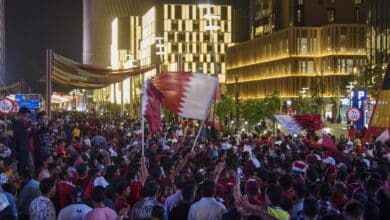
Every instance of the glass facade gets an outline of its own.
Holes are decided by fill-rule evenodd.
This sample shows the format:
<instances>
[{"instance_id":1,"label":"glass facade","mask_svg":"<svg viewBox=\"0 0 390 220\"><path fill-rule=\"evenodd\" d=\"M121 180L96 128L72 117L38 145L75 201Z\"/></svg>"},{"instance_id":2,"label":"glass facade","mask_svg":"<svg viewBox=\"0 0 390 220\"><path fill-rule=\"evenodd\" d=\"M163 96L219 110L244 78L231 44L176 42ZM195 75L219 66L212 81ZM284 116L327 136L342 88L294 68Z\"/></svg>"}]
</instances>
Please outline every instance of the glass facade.
<instances>
[{"instance_id":1,"label":"glass facade","mask_svg":"<svg viewBox=\"0 0 390 220\"><path fill-rule=\"evenodd\" d=\"M5 15L4 0L0 0L0 81L1 85L4 85L5 83L6 78L4 77L6 76L5 69Z\"/></svg>"},{"instance_id":2,"label":"glass facade","mask_svg":"<svg viewBox=\"0 0 390 220\"><path fill-rule=\"evenodd\" d=\"M244 99L253 98L263 98L274 91L280 91L281 98L293 98L299 96L299 91L304 87L309 87L313 78L318 75L323 75L325 81L326 89L324 97L333 97L337 96L336 91L337 84L345 77L354 71L354 68L364 65L366 56L365 41L364 35L366 30L366 26L357 24L345 25L340 25L333 24L320 27L293 27L227 48L227 77L226 79L228 94L234 96L235 77L238 77L238 83L240 94L240 98Z\"/></svg>"},{"instance_id":3,"label":"glass facade","mask_svg":"<svg viewBox=\"0 0 390 220\"><path fill-rule=\"evenodd\" d=\"M367 0L368 8L368 25L367 38L368 60L369 64L374 65L381 64L385 64L390 58L390 4L390 0Z\"/></svg>"}]
</instances>

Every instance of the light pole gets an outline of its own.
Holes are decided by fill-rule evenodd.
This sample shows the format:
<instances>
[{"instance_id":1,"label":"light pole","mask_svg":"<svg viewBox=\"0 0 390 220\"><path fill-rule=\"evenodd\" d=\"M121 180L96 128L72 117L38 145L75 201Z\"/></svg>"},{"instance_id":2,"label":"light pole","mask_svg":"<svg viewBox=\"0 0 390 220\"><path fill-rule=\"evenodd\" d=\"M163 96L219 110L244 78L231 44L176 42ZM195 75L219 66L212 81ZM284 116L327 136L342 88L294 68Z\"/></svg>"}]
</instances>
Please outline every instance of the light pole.
<instances>
[{"instance_id":1,"label":"light pole","mask_svg":"<svg viewBox=\"0 0 390 220\"><path fill-rule=\"evenodd\" d=\"M211 4L199 4L198 7L204 9L202 8L206 8L207 10L206 14L202 17L205 19L206 19L208 24L207 25L205 29L206 30L210 32L210 42L212 46L212 57L214 68L214 74L216 77L219 72L219 70L216 59L216 54L217 40L219 39L214 39L218 37L215 34L217 31L221 29L220 26L216 25L213 24L213 20L219 20L220 18L220 16L211 13L211 8L213 8L215 6Z\"/></svg>"}]
</instances>

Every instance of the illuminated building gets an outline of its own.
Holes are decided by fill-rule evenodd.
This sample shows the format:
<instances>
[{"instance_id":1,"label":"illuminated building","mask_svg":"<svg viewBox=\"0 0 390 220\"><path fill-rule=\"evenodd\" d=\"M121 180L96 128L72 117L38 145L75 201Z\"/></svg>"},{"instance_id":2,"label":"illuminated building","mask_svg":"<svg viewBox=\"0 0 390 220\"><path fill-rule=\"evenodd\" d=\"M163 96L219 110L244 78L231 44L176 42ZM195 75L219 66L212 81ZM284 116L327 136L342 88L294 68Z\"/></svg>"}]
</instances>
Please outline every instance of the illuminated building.
<instances>
[{"instance_id":1,"label":"illuminated building","mask_svg":"<svg viewBox=\"0 0 390 220\"><path fill-rule=\"evenodd\" d=\"M287 28L292 26L299 27L308 26L312 27L325 25L330 23L345 24L351 24L364 23L366 16L366 6L362 2L362 0L250 0L250 16L251 38L257 37Z\"/></svg>"},{"instance_id":2,"label":"illuminated building","mask_svg":"<svg viewBox=\"0 0 390 220\"><path fill-rule=\"evenodd\" d=\"M379 64L386 64L390 57L390 10L389 12L390 5L390 1L386 0L368 0L367 3L368 12L367 17L368 28L367 35L367 46L368 60L369 64L374 65Z\"/></svg>"},{"instance_id":3,"label":"illuminated building","mask_svg":"<svg viewBox=\"0 0 390 220\"><path fill-rule=\"evenodd\" d=\"M325 83L325 90L324 97L340 97L339 85L345 77L365 64L366 58L366 30L364 12L364 5L353 1L319 0L256 0L251 3L259 6L252 9L261 11L261 16L256 12L250 12L253 16L251 25L252 29L252 40L234 45L228 48L226 56L227 65L226 82L228 95L235 96L235 87L238 87L239 99L262 98L274 91L279 91L281 99L297 98L302 88L311 88L316 76L322 76ZM269 14L267 22L254 23L254 21L265 18ZM272 12L267 11L268 6ZM281 19L276 22L275 18Z\"/></svg>"},{"instance_id":4,"label":"illuminated building","mask_svg":"<svg viewBox=\"0 0 390 220\"><path fill-rule=\"evenodd\" d=\"M6 73L5 72L5 15L4 0L0 0L0 82L2 86L4 86Z\"/></svg>"},{"instance_id":5,"label":"illuminated building","mask_svg":"<svg viewBox=\"0 0 390 220\"><path fill-rule=\"evenodd\" d=\"M209 7L200 7L192 1L166 1L154 4L142 13L137 12L126 9L126 14L135 14L132 16L112 17L111 24L112 35L104 47L95 43L102 40L91 36L94 29L100 29L92 21L85 18L83 22L88 24L84 34L84 63L104 64L113 68L131 67L124 64L131 60L133 65L143 65L158 64L158 68L139 77L132 77L129 83L125 81L111 85L107 88L94 91L94 96L97 103L133 103L140 107L140 98L142 82L156 74L159 70L164 71L183 71L202 72L210 74L217 73L220 77L220 82L224 83L226 70L225 59L226 48L233 42L232 28L234 24L232 18L234 13L243 15L239 9L234 12L231 5L221 3L226 1L218 1L222 4L216 4ZM128 31L124 31L127 26L119 25L120 21L130 18L137 22L128 22L127 28L136 35L130 36ZM96 5L86 9L93 17L99 8ZM246 33L238 33L235 38L239 40L248 39ZM119 9L116 4L121 1L116 1L108 8ZM215 47L216 65L212 60ZM208 30L209 26L218 27L213 31ZM127 7L134 3L123 3L122 6ZM124 47L118 46L122 40L128 43L123 43ZM110 16L114 15L116 11L110 10ZM211 15L217 15L212 19L208 19ZM109 18L104 17L95 19L101 20ZM142 8L145 3L140 3ZM103 52L98 54L97 50ZM106 58L110 58L109 63ZM117 43L115 39L119 39Z\"/></svg>"}]
</instances>

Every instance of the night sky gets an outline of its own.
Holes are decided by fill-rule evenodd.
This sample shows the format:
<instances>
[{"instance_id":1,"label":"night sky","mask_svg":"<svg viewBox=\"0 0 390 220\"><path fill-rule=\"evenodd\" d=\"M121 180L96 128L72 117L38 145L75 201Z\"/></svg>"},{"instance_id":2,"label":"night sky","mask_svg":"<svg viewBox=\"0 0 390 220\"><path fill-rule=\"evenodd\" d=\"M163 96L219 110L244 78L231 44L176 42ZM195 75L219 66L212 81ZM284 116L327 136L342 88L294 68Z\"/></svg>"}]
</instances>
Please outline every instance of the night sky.
<instances>
[{"instance_id":1,"label":"night sky","mask_svg":"<svg viewBox=\"0 0 390 220\"><path fill-rule=\"evenodd\" d=\"M41 92L45 91L45 84L39 81L45 74L45 70L46 48L51 48L56 52L80 62L82 61L82 0L5 0L6 38L6 75L7 85L23 78L27 80L33 92Z\"/></svg>"}]
</instances>

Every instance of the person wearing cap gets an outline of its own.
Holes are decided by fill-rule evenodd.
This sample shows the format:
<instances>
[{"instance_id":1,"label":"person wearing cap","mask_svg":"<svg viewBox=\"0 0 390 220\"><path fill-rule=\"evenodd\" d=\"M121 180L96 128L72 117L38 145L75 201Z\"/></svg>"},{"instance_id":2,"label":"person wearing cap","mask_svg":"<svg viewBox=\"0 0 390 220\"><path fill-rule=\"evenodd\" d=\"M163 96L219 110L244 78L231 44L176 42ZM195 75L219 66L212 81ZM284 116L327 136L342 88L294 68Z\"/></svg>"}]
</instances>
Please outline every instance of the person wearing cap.
<instances>
[{"instance_id":1,"label":"person wearing cap","mask_svg":"<svg viewBox=\"0 0 390 220\"><path fill-rule=\"evenodd\" d=\"M71 196L72 200L72 204L71 204L60 210L57 220L79 219L84 219L85 215L89 212L92 211L92 208L84 204L83 203L84 192L82 188L78 186L76 186L76 187L72 189Z\"/></svg>"},{"instance_id":2,"label":"person wearing cap","mask_svg":"<svg viewBox=\"0 0 390 220\"><path fill-rule=\"evenodd\" d=\"M261 206L262 205L266 205L266 203L260 200L259 197L259 193L260 185L257 180L253 179L249 179L245 184L245 190L248 201L252 204Z\"/></svg>"},{"instance_id":3,"label":"person wearing cap","mask_svg":"<svg viewBox=\"0 0 390 220\"><path fill-rule=\"evenodd\" d=\"M29 207L29 216L30 220L43 220L41 219L50 220L55 220L56 218L56 213L54 205L50 199L55 196L55 180L51 178L47 178L43 180L42 180L39 186L39 189L42 195L38 197L32 201Z\"/></svg>"}]
</instances>

